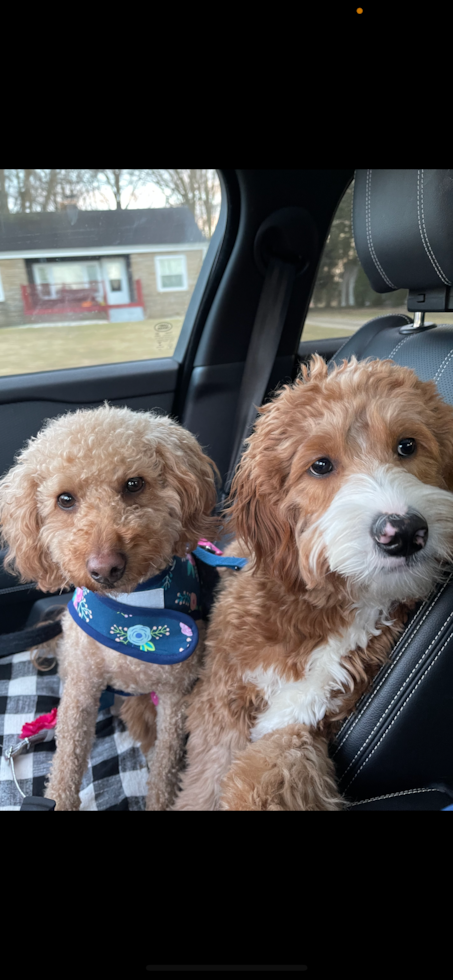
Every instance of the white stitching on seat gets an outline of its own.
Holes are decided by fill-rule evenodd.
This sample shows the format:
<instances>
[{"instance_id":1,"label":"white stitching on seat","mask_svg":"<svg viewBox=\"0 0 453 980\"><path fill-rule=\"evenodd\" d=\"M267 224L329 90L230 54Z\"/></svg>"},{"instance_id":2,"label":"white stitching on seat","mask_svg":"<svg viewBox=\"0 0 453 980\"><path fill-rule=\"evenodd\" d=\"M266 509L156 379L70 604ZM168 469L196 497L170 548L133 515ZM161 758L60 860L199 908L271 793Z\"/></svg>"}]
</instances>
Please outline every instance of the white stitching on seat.
<instances>
[{"instance_id":1,"label":"white stitching on seat","mask_svg":"<svg viewBox=\"0 0 453 980\"><path fill-rule=\"evenodd\" d=\"M453 356L453 350L452 348L444 358L434 376L433 381L437 382L441 375L447 367L449 362Z\"/></svg>"},{"instance_id":2,"label":"white stitching on seat","mask_svg":"<svg viewBox=\"0 0 453 980\"><path fill-rule=\"evenodd\" d=\"M425 606L421 607L408 628L410 632L408 636L405 631L394 648L392 658L381 667L383 674L381 681L370 691L363 695L365 702L363 707L348 730L343 739L338 745L332 756L333 758L349 737L358 722L376 695L380 688L392 671L409 645L412 641L427 617L453 577L453 572L435 595L432 600L427 600ZM431 646L448 621L449 616L430 645ZM366 744L368 737L358 751L352 762ZM350 717L345 719L344 726L350 721ZM421 617L417 624L417 616ZM342 733L340 729L336 736ZM425 652L429 651L429 646Z\"/></svg>"},{"instance_id":3,"label":"white stitching on seat","mask_svg":"<svg viewBox=\"0 0 453 980\"><path fill-rule=\"evenodd\" d=\"M395 316L403 318L406 322L411 323L412 321L409 317L404 314L398 314L386 313L372 318L372 320L387 318L390 316ZM334 356L336 358L346 345L350 341L354 335L353 333L352 337L348 337L347 339L336 352ZM409 339L411 338L406 338L400 343L404 343L405 339ZM388 357L392 357L389 354ZM367 322L372 322L371 320Z\"/></svg>"},{"instance_id":4,"label":"white stitching on seat","mask_svg":"<svg viewBox=\"0 0 453 980\"><path fill-rule=\"evenodd\" d=\"M366 231L367 241L371 257L379 273L386 283L393 289L397 289L398 288L386 275L376 255L372 240L371 231L371 177L372 171L371 169L367 171L365 198Z\"/></svg>"},{"instance_id":5,"label":"white stitching on seat","mask_svg":"<svg viewBox=\"0 0 453 980\"><path fill-rule=\"evenodd\" d=\"M353 729L368 706L374 698L384 682L396 665L408 646L412 641L416 634L453 577L451 574L438 593L436 593L431 601L427 600L425 604L421 607L408 627L409 635L405 631L394 648L391 659L383 665L380 672L383 675L380 683L376 684L374 688L363 695L364 705L346 734L342 742L338 746L336 753L342 746L349 736ZM350 721L350 717L344 721L344 727ZM336 736L341 733L341 728ZM443 629L446 623L444 623L441 629Z\"/></svg>"},{"instance_id":6,"label":"white stitching on seat","mask_svg":"<svg viewBox=\"0 0 453 980\"><path fill-rule=\"evenodd\" d=\"M417 170L417 199L418 221L420 233L425 250L436 272L445 285L452 285L451 281L444 274L435 256L428 239L424 216L423 193L423 170ZM421 203L421 211L422 223L420 219L420 201Z\"/></svg>"},{"instance_id":7,"label":"white stitching on seat","mask_svg":"<svg viewBox=\"0 0 453 980\"><path fill-rule=\"evenodd\" d=\"M345 340L341 346L335 353L333 356L336 358L339 353L341 353L341 352L348 342L349 342L350 338L348 336L347 340Z\"/></svg>"},{"instance_id":8,"label":"white stitching on seat","mask_svg":"<svg viewBox=\"0 0 453 980\"><path fill-rule=\"evenodd\" d=\"M357 751L354 757L346 769L342 774L342 779L344 777L371 738L379 727L381 723L402 691L425 658L429 651L448 622L453 617L453 612L451 612L443 624L436 636L421 657L390 702L388 704L384 711L367 737ZM382 684L385 678L384 677L380 684ZM399 656L401 656L402 650Z\"/></svg>"},{"instance_id":9,"label":"white stitching on seat","mask_svg":"<svg viewBox=\"0 0 453 980\"><path fill-rule=\"evenodd\" d=\"M410 338L409 336L401 340L387 356L390 360L393 356L403 344L407 342Z\"/></svg>"},{"instance_id":10,"label":"white stitching on seat","mask_svg":"<svg viewBox=\"0 0 453 980\"><path fill-rule=\"evenodd\" d=\"M418 793L431 792L438 792L438 790L426 787L428 788L419 788L387 794L349 803L346 800L346 804L348 808L371 802Z\"/></svg>"},{"instance_id":11,"label":"white stitching on seat","mask_svg":"<svg viewBox=\"0 0 453 980\"><path fill-rule=\"evenodd\" d=\"M406 699L400 708L392 721L368 756L364 761L348 784L346 790L354 781L360 772L369 761L374 753L388 733L398 717L405 707L421 683L425 678L429 671L443 651L448 645L452 638L450 635L432 662L428 666L426 670Z\"/></svg>"}]
</instances>

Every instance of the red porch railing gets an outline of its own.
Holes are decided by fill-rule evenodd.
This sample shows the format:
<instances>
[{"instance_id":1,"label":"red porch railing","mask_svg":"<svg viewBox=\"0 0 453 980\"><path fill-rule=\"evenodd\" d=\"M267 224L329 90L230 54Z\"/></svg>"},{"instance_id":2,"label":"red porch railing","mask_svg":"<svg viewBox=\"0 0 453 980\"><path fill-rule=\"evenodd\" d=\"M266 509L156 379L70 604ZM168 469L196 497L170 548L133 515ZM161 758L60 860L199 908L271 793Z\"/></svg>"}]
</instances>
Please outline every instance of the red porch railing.
<instances>
[{"instance_id":1,"label":"red porch railing","mask_svg":"<svg viewBox=\"0 0 453 980\"><path fill-rule=\"evenodd\" d=\"M30 284L21 286L24 313L27 317L47 315L64 315L76 313L82 314L91 313L103 313L109 320L109 310L113 308L144 307L142 285L140 280L135 280L136 301L124 304L108 304L104 282L94 281L83 287L76 287L70 284L62 284L55 286L48 284Z\"/></svg>"}]
</instances>

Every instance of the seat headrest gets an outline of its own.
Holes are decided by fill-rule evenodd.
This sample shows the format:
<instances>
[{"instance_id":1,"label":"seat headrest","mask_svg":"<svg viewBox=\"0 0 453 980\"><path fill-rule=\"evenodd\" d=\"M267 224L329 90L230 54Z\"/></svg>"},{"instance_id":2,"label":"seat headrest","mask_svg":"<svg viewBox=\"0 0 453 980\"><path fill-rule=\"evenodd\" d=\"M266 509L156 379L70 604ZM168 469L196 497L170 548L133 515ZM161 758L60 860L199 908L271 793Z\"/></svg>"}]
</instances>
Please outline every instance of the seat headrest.
<instances>
[{"instance_id":1,"label":"seat headrest","mask_svg":"<svg viewBox=\"0 0 453 980\"><path fill-rule=\"evenodd\" d=\"M356 170L353 206L353 231L358 256L373 289L380 294L403 288L410 290L408 310L453 310L453 213L453 169L407 170L382 170Z\"/></svg>"}]
</instances>

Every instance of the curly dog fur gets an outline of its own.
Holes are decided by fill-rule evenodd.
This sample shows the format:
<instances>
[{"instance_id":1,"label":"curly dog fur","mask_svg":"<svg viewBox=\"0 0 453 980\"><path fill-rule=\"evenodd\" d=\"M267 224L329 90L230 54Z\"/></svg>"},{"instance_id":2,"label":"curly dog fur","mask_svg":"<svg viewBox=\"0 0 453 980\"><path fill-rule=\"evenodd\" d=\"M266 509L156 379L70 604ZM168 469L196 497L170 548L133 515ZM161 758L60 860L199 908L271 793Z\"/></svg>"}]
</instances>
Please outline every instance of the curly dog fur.
<instances>
[{"instance_id":1,"label":"curly dog fur","mask_svg":"<svg viewBox=\"0 0 453 980\"><path fill-rule=\"evenodd\" d=\"M0 483L0 510L3 538L9 549L6 566L19 572L23 581L35 581L42 592L54 592L71 585L102 593L127 592L165 568L175 555L184 556L200 539L215 536L218 521L210 515L215 503L215 466L202 451L195 438L169 417L104 406L94 410L82 410L51 420L18 456L15 464ZM56 731L57 745L46 793L57 802L56 810L77 810L80 805L79 791L93 739L100 695L107 685L141 697L124 698L121 715L148 758L150 772L146 809L166 809L174 795L183 742L184 701L198 675L203 646L204 624L200 624L200 641L195 652L186 661L169 666L145 663L99 644L77 625L66 610L63 619L63 639L58 648L59 671L64 683ZM125 569L119 582L101 584L93 579L88 565L114 562L119 555ZM140 492L129 492L126 482L140 476L144 482ZM58 505L61 494L71 494L76 504L68 510ZM157 691L160 699L157 711L146 692Z\"/></svg>"},{"instance_id":2,"label":"curly dog fur","mask_svg":"<svg viewBox=\"0 0 453 980\"><path fill-rule=\"evenodd\" d=\"M453 409L442 401L433 382L421 382L413 371L388 361L357 362L355 357L330 371L318 355L293 384L282 388L272 402L263 407L234 480L230 522L237 538L229 550L250 560L242 571L225 575L206 635L207 654L201 676L189 698L187 762L174 810L340 810L344 805L336 786L333 765L328 756L328 741L386 660L414 602L427 596L453 556ZM406 537L413 552L403 551L398 528L422 515L422 523Z\"/></svg>"}]
</instances>

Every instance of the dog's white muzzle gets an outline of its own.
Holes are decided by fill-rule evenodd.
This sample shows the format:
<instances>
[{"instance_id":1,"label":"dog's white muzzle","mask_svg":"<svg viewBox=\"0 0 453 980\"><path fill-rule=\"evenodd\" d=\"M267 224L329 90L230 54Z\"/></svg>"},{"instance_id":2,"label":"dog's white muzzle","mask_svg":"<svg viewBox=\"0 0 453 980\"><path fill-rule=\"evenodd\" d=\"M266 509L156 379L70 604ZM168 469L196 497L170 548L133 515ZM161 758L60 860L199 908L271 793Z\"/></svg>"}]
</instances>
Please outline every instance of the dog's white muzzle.
<instances>
[{"instance_id":1,"label":"dog's white muzzle","mask_svg":"<svg viewBox=\"0 0 453 980\"><path fill-rule=\"evenodd\" d=\"M399 600L425 597L443 574L442 564L453 559L453 493L423 483L414 476L391 465L377 467L372 473L353 474L342 486L323 515L313 527L316 535L310 561L314 571L322 552L326 555L330 568L377 597Z\"/></svg>"}]
</instances>

